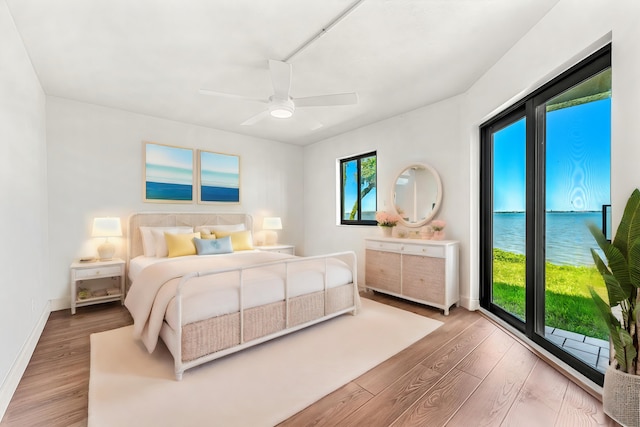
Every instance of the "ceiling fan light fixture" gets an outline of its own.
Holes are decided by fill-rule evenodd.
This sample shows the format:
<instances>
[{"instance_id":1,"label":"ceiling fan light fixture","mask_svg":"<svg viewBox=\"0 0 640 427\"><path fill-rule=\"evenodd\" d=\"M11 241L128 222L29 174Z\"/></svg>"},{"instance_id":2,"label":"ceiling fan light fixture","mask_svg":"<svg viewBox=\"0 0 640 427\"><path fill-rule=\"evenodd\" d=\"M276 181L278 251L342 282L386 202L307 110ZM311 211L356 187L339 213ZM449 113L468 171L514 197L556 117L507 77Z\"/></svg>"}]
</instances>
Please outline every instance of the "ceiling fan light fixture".
<instances>
[{"instance_id":1,"label":"ceiling fan light fixture","mask_svg":"<svg viewBox=\"0 0 640 427\"><path fill-rule=\"evenodd\" d=\"M284 119L292 117L295 109L294 103L291 99L287 100L278 100L272 98L269 107L269 112L272 117L277 118Z\"/></svg>"}]
</instances>

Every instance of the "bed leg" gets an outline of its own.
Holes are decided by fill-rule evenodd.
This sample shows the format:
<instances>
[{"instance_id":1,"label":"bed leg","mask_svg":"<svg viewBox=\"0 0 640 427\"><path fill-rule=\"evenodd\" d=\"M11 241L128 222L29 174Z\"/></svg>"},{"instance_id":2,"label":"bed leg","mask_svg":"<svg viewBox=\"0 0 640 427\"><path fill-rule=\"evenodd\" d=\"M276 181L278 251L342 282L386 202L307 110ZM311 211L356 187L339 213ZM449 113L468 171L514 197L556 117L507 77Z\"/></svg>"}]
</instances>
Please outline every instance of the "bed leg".
<instances>
[{"instance_id":1,"label":"bed leg","mask_svg":"<svg viewBox=\"0 0 640 427\"><path fill-rule=\"evenodd\" d=\"M183 371L179 371L175 373L175 376L177 381L181 381L183 377Z\"/></svg>"}]
</instances>

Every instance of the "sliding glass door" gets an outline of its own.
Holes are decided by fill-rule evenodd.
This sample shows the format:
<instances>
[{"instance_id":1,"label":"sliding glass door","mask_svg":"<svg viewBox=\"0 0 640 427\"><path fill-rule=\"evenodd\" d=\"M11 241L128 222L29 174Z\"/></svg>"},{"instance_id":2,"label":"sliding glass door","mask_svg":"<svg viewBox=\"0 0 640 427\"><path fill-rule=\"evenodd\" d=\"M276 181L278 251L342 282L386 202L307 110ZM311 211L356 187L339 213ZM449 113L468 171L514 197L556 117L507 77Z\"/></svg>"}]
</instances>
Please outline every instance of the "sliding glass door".
<instances>
[{"instance_id":1,"label":"sliding glass door","mask_svg":"<svg viewBox=\"0 0 640 427\"><path fill-rule=\"evenodd\" d=\"M610 110L611 86L610 48L606 47L482 126L481 226L481 305L597 383L601 383L608 361L608 335L589 295L589 286L607 295L594 264L589 250L596 245L586 226L587 222L606 224L603 207L610 204Z\"/></svg>"}]
</instances>

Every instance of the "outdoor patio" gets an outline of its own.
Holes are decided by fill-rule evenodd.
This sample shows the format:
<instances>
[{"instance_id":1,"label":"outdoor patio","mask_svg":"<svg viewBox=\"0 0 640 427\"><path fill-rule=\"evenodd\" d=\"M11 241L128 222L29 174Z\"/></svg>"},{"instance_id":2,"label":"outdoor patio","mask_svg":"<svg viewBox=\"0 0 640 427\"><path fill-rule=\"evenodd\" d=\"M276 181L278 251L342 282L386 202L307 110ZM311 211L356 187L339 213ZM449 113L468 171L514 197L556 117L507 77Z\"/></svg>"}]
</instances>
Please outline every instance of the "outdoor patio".
<instances>
[{"instance_id":1,"label":"outdoor patio","mask_svg":"<svg viewBox=\"0 0 640 427\"><path fill-rule=\"evenodd\" d=\"M607 369L609 364L609 341L594 338L564 330L546 326L545 331L546 339L563 348L564 350L604 373Z\"/></svg>"}]
</instances>

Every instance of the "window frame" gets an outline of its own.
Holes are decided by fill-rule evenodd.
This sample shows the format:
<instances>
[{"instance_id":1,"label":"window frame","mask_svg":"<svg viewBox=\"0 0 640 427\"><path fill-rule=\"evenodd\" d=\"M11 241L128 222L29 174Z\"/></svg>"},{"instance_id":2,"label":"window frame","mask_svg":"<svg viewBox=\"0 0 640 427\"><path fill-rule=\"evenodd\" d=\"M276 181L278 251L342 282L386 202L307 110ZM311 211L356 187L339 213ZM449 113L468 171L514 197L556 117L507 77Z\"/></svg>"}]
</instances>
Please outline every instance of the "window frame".
<instances>
[{"instance_id":1,"label":"window frame","mask_svg":"<svg viewBox=\"0 0 640 427\"><path fill-rule=\"evenodd\" d=\"M529 340L555 356L588 379L599 385L603 384L603 374L545 339L545 288L545 248L544 244L546 187L545 178L545 107L548 100L608 68L612 68L610 43L595 52L479 126L480 134L480 228L479 251L480 265L479 270L480 302L482 307L522 333ZM527 147L526 152L527 173L526 178L526 282L525 299L526 321L522 322L493 303L491 287L493 274L491 265L493 245L492 239L493 227L490 213L493 203L493 160L491 152L491 137L494 132L513 122L519 114L526 118Z\"/></svg>"},{"instance_id":2,"label":"window frame","mask_svg":"<svg viewBox=\"0 0 640 427\"><path fill-rule=\"evenodd\" d=\"M376 157L376 193L377 191L377 151L373 151L340 159L339 160L338 170L339 180L339 191L340 195L339 199L340 209L339 213L340 225L354 225L377 226L377 220L362 220L362 206L360 202L358 205L356 220L349 220L345 219L344 202L345 195L343 191L344 187L344 182L343 165L353 161L357 161L357 200L361 202L361 175L362 171L361 160L372 157ZM376 212L377 210L377 196L376 198Z\"/></svg>"}]
</instances>

